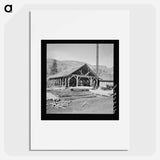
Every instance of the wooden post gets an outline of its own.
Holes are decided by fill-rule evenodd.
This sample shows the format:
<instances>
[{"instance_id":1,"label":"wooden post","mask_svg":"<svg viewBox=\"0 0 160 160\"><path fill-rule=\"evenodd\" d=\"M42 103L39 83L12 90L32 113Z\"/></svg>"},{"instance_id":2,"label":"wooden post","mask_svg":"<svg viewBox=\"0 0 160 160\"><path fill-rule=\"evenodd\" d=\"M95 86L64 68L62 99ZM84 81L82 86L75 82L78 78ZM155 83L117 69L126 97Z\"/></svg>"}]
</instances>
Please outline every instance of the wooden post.
<instances>
[{"instance_id":1,"label":"wooden post","mask_svg":"<svg viewBox=\"0 0 160 160\"><path fill-rule=\"evenodd\" d=\"M66 85L64 84L65 78L62 78L62 86Z\"/></svg>"},{"instance_id":2,"label":"wooden post","mask_svg":"<svg viewBox=\"0 0 160 160\"><path fill-rule=\"evenodd\" d=\"M100 84L99 78L97 81L97 88L99 88Z\"/></svg>"},{"instance_id":3,"label":"wooden post","mask_svg":"<svg viewBox=\"0 0 160 160\"><path fill-rule=\"evenodd\" d=\"M78 76L76 76L76 88L78 85Z\"/></svg>"},{"instance_id":4,"label":"wooden post","mask_svg":"<svg viewBox=\"0 0 160 160\"><path fill-rule=\"evenodd\" d=\"M90 86L92 86L92 76L90 79Z\"/></svg>"},{"instance_id":5,"label":"wooden post","mask_svg":"<svg viewBox=\"0 0 160 160\"><path fill-rule=\"evenodd\" d=\"M68 76L68 86L69 88L69 83L70 79Z\"/></svg>"},{"instance_id":6,"label":"wooden post","mask_svg":"<svg viewBox=\"0 0 160 160\"><path fill-rule=\"evenodd\" d=\"M67 87L67 78L65 76L65 87Z\"/></svg>"},{"instance_id":7,"label":"wooden post","mask_svg":"<svg viewBox=\"0 0 160 160\"><path fill-rule=\"evenodd\" d=\"M62 86L62 78L60 78L60 86Z\"/></svg>"}]
</instances>

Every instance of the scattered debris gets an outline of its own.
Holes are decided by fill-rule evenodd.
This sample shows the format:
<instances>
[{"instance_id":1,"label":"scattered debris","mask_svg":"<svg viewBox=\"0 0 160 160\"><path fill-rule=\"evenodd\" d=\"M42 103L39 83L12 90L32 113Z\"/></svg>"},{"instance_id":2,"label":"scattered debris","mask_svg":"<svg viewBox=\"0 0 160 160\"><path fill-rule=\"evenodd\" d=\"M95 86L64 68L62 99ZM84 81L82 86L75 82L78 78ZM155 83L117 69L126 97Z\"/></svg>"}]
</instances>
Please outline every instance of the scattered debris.
<instances>
[{"instance_id":1,"label":"scattered debris","mask_svg":"<svg viewBox=\"0 0 160 160\"><path fill-rule=\"evenodd\" d=\"M60 99L57 99L53 100L47 100L47 106L50 106L52 108L57 108L55 109L61 108L66 109L64 108L68 107L71 102L71 100Z\"/></svg>"}]
</instances>

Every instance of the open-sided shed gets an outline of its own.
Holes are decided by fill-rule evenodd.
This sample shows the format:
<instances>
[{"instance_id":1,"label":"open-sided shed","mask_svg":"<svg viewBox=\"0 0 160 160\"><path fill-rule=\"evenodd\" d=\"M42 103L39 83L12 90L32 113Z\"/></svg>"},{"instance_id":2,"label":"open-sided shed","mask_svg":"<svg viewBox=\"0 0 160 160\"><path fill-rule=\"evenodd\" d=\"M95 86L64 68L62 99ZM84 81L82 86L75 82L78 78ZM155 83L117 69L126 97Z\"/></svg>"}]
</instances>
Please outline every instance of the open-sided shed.
<instances>
[{"instance_id":1,"label":"open-sided shed","mask_svg":"<svg viewBox=\"0 0 160 160\"><path fill-rule=\"evenodd\" d=\"M73 87L84 86L88 86L96 88L100 87L99 86L99 78L95 72L86 64L85 64L71 68L68 70L64 70L54 75L49 76L47 79L48 88L49 87L53 86L66 87Z\"/></svg>"}]
</instances>

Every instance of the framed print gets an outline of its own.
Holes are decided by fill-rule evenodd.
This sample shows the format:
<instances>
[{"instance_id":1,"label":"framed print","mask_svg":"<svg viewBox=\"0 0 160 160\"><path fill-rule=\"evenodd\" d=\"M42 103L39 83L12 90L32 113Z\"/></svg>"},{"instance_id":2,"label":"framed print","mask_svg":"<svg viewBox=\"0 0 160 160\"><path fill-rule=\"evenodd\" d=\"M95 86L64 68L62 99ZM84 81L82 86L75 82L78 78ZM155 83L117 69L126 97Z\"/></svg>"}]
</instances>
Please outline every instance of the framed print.
<instances>
[{"instance_id":1,"label":"framed print","mask_svg":"<svg viewBox=\"0 0 160 160\"><path fill-rule=\"evenodd\" d=\"M58 9L56 10L34 10L29 13L30 53L30 150L51 151L55 151L59 150L64 151L96 150L100 151L109 150L123 150L125 151L129 149L129 12L126 10L112 10L80 9L76 10L72 9Z\"/></svg>"},{"instance_id":2,"label":"framed print","mask_svg":"<svg viewBox=\"0 0 160 160\"><path fill-rule=\"evenodd\" d=\"M119 98L119 40L41 40L41 103L41 119L44 120L118 120L119 118Z\"/></svg>"}]
</instances>

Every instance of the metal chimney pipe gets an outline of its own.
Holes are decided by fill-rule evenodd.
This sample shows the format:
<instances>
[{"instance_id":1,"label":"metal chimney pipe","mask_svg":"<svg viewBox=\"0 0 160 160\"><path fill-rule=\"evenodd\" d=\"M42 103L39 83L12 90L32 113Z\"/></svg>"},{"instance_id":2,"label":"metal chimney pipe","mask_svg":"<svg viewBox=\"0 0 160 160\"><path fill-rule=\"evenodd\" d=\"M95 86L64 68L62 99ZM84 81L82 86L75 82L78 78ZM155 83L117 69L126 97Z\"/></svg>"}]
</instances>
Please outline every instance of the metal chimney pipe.
<instances>
[{"instance_id":1,"label":"metal chimney pipe","mask_svg":"<svg viewBox=\"0 0 160 160\"><path fill-rule=\"evenodd\" d=\"M96 44L96 73L98 76L99 64L99 44Z\"/></svg>"}]
</instances>

